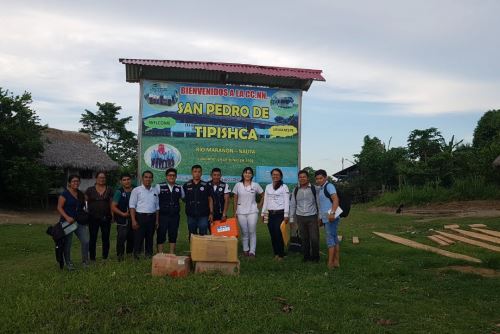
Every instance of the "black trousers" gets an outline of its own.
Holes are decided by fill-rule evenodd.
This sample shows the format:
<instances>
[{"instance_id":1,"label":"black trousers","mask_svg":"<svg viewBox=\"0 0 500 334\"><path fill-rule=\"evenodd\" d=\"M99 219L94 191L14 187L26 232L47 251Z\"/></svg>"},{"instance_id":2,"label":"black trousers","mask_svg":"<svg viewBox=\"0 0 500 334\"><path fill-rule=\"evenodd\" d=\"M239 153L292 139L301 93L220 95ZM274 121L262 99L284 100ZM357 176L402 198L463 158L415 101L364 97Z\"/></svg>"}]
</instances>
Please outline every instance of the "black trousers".
<instances>
[{"instance_id":1,"label":"black trousers","mask_svg":"<svg viewBox=\"0 0 500 334\"><path fill-rule=\"evenodd\" d=\"M96 260L96 251L97 241L99 229L101 230L102 250L102 255L103 259L107 259L109 254L110 244L110 240L111 218L89 218L89 231L90 235L89 246L89 254L91 260Z\"/></svg>"},{"instance_id":2,"label":"black trousers","mask_svg":"<svg viewBox=\"0 0 500 334\"><path fill-rule=\"evenodd\" d=\"M297 216L297 222L302 240L302 249L304 260L318 261L320 257L319 254L319 234L318 217L317 215L307 216Z\"/></svg>"},{"instance_id":3,"label":"black trousers","mask_svg":"<svg viewBox=\"0 0 500 334\"><path fill-rule=\"evenodd\" d=\"M153 239L155 227L156 219L156 213L148 214L141 213L137 213L136 217L139 228L135 230L134 237L134 257L138 258L140 253L142 252L142 244L144 240L144 252L146 257L151 257L153 254Z\"/></svg>"},{"instance_id":4,"label":"black trousers","mask_svg":"<svg viewBox=\"0 0 500 334\"><path fill-rule=\"evenodd\" d=\"M167 232L168 234L168 243L176 243L177 237L178 237L178 233L180 218L179 214L169 215L168 214L164 215L160 214L159 219L159 226L157 232L157 244L162 244L166 242Z\"/></svg>"},{"instance_id":5,"label":"black trousers","mask_svg":"<svg viewBox=\"0 0 500 334\"><path fill-rule=\"evenodd\" d=\"M268 217L268 227L271 239L274 255L281 257L285 256L284 247L284 243L281 231L280 226L284 218L284 212L274 213L270 212Z\"/></svg>"},{"instance_id":6,"label":"black trousers","mask_svg":"<svg viewBox=\"0 0 500 334\"><path fill-rule=\"evenodd\" d=\"M128 223L123 225L117 223L117 235L116 250L118 256L123 256L125 252L125 248L127 254L131 254L134 249L134 232L131 227L131 223L129 220Z\"/></svg>"}]
</instances>

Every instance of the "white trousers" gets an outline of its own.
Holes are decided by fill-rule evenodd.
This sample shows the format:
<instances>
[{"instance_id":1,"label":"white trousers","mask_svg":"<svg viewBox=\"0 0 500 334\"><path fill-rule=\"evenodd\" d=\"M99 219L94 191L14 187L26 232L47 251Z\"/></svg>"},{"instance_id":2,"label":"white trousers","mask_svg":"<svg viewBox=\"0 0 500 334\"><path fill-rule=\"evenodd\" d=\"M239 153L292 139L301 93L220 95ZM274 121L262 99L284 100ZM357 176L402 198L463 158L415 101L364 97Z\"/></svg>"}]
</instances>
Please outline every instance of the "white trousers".
<instances>
[{"instance_id":1,"label":"white trousers","mask_svg":"<svg viewBox=\"0 0 500 334\"><path fill-rule=\"evenodd\" d=\"M256 246L256 229L258 218L258 213L253 213L251 214L238 214L238 221L240 226L241 232L241 238L243 247L243 251L248 251L251 253L255 254Z\"/></svg>"}]
</instances>

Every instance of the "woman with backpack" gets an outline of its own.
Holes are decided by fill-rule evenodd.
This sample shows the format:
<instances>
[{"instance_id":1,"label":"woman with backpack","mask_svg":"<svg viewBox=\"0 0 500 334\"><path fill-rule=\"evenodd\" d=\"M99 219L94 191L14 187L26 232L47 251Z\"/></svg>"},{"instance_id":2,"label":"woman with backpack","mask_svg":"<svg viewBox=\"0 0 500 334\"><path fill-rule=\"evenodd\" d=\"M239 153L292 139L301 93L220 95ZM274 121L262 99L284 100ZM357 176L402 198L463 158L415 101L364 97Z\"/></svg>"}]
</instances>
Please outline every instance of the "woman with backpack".
<instances>
[{"instance_id":1,"label":"woman with backpack","mask_svg":"<svg viewBox=\"0 0 500 334\"><path fill-rule=\"evenodd\" d=\"M70 175L68 179L68 185L58 198L57 210L61 216L59 221L62 223L66 222L70 224L77 224L77 228L74 232L80 241L81 245L81 253L82 263L84 267L87 267L89 262L89 231L87 225L77 223L78 214L84 210L85 202L85 195L78 189L80 184L80 177L77 175ZM64 252L63 251L65 265L69 271L74 270L74 266L71 260L71 253L72 237L73 233L70 233L65 237Z\"/></svg>"},{"instance_id":2,"label":"woman with backpack","mask_svg":"<svg viewBox=\"0 0 500 334\"><path fill-rule=\"evenodd\" d=\"M264 202L262 210L262 216L265 223L267 213L267 215L269 232L271 237L272 245L275 257L278 261L282 260L285 254L284 247L284 242L280 227L282 223L288 224L289 208L289 188L282 182L283 174L279 168L274 168L271 172L272 183L266 186L264 196Z\"/></svg>"}]
</instances>

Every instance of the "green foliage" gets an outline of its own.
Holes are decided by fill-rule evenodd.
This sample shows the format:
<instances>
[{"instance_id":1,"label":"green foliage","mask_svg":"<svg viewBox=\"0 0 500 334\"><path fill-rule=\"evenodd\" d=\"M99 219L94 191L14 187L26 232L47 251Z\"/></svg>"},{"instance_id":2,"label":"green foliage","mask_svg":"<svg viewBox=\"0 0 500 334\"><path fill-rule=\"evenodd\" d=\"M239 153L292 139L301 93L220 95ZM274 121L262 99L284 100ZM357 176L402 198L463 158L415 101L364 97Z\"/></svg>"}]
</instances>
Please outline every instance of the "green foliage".
<instances>
[{"instance_id":1,"label":"green foliage","mask_svg":"<svg viewBox=\"0 0 500 334\"><path fill-rule=\"evenodd\" d=\"M375 206L391 206L395 207L401 204L410 205L418 205L443 202L454 201L489 199L500 199L500 188L494 184L487 182L483 177L472 176L462 179L455 179L451 187L446 188L435 183L429 183L419 186L410 185L404 186L395 191L385 193L373 202Z\"/></svg>"},{"instance_id":2,"label":"green foliage","mask_svg":"<svg viewBox=\"0 0 500 334\"><path fill-rule=\"evenodd\" d=\"M119 118L119 113L121 107L109 102L103 103L97 102L98 111L94 112L87 110L83 113L80 122L82 125L81 132L88 133L91 137L92 141L98 145L102 149L115 161L119 163L123 171L129 172L135 174L137 167L137 148L138 144L136 136L133 132L126 129L126 125L131 121L132 117Z\"/></svg>"},{"instance_id":3,"label":"green foliage","mask_svg":"<svg viewBox=\"0 0 500 334\"><path fill-rule=\"evenodd\" d=\"M360 172L360 178L356 183L361 187L360 191L365 193L370 191L397 187L400 181L399 174L402 165L407 161L408 153L407 148L399 147L387 149L385 145L376 137L365 136L363 145L360 153L355 156Z\"/></svg>"},{"instance_id":4,"label":"green foliage","mask_svg":"<svg viewBox=\"0 0 500 334\"><path fill-rule=\"evenodd\" d=\"M478 122L478 123L474 131L473 146L477 148L484 148L489 146L492 144L498 144L500 141L500 109L496 110L491 110L485 113Z\"/></svg>"},{"instance_id":5,"label":"green foliage","mask_svg":"<svg viewBox=\"0 0 500 334\"><path fill-rule=\"evenodd\" d=\"M48 170L39 164L38 160L43 152L43 144L41 133L44 127L39 124L39 118L30 106L32 102L31 95L26 92L19 96L15 96L8 91L0 88L0 190L0 199L4 202L13 203L17 205L30 205L38 201L46 196L48 187Z\"/></svg>"},{"instance_id":6,"label":"green foliage","mask_svg":"<svg viewBox=\"0 0 500 334\"><path fill-rule=\"evenodd\" d=\"M493 110L487 112L479 121L474 134L474 145L463 144L463 140L456 140L454 135L448 142L444 139L439 130L434 128L412 130L407 141L407 147L401 147L386 149L385 145L376 137L365 136L361 152L356 157L360 172L360 176L356 179L348 181L360 198L370 198L366 195L377 191L381 192L398 190L392 194L386 194L376 203L409 204L416 204L457 199L475 199L498 198L498 193L495 189L500 188L500 169L493 168L492 163L495 158L500 155L500 110ZM472 182L471 188L466 186L467 182Z\"/></svg>"},{"instance_id":7,"label":"green foliage","mask_svg":"<svg viewBox=\"0 0 500 334\"><path fill-rule=\"evenodd\" d=\"M444 143L444 139L439 131L435 128L431 127L431 128L422 130L416 129L411 132L408 138L408 151L411 159L418 160L426 162L429 158L441 152Z\"/></svg>"}]
</instances>

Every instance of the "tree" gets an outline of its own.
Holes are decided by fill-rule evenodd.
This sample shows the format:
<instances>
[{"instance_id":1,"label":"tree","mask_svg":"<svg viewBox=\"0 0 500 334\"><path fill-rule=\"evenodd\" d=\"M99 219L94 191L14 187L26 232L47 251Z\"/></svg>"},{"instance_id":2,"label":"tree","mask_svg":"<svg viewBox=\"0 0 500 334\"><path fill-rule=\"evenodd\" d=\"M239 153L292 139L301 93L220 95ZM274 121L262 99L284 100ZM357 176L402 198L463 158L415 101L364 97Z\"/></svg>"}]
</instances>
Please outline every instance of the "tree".
<instances>
[{"instance_id":1,"label":"tree","mask_svg":"<svg viewBox=\"0 0 500 334\"><path fill-rule=\"evenodd\" d=\"M26 91L20 96L15 96L7 90L0 89L0 190L0 198L4 201L23 205L30 205L38 200L44 199L48 192L49 174L47 169L38 162L44 149L41 133L45 127L40 125L38 116L30 107L32 102L31 95Z\"/></svg>"},{"instance_id":2,"label":"tree","mask_svg":"<svg viewBox=\"0 0 500 334\"><path fill-rule=\"evenodd\" d=\"M384 145L379 138L375 137L372 138L368 135L363 138L363 145L359 154L355 155L355 157L359 166L360 174L363 180L364 186L367 188L364 190L381 189L385 183L384 176L384 155L386 150Z\"/></svg>"},{"instance_id":3,"label":"tree","mask_svg":"<svg viewBox=\"0 0 500 334\"><path fill-rule=\"evenodd\" d=\"M411 132L409 136L407 141L408 145L408 151L412 159L416 160L420 160L426 162L431 157L441 152L442 147L445 143L444 139L441 134L436 128L432 127L427 129L422 130L416 129Z\"/></svg>"},{"instance_id":4,"label":"tree","mask_svg":"<svg viewBox=\"0 0 500 334\"><path fill-rule=\"evenodd\" d=\"M383 163L383 167L384 165L382 176L383 176L383 180L386 186L393 189L401 185L401 178L400 180L402 166L408 161L408 150L403 147L393 147L395 148L388 149L384 155Z\"/></svg>"},{"instance_id":5,"label":"tree","mask_svg":"<svg viewBox=\"0 0 500 334\"><path fill-rule=\"evenodd\" d=\"M448 153L449 155L453 155L453 154L460 146L463 142L463 139L459 141L455 141L455 136L453 135L450 141L447 143L443 140L442 148L442 152Z\"/></svg>"},{"instance_id":6,"label":"tree","mask_svg":"<svg viewBox=\"0 0 500 334\"><path fill-rule=\"evenodd\" d=\"M121 107L109 102L101 103L97 102L98 109L95 113L86 109L80 120L82 127L79 132L88 133L91 137L92 141L107 153L112 159L120 164L122 168L130 172L134 172L137 168L137 139L134 133L126 129L126 125L131 121L132 117L119 118L119 113Z\"/></svg>"},{"instance_id":7,"label":"tree","mask_svg":"<svg viewBox=\"0 0 500 334\"><path fill-rule=\"evenodd\" d=\"M496 110L491 110L485 113L478 122L476 127L474 131L473 144L474 148L483 148L488 146L493 143L500 144L500 109Z\"/></svg>"}]
</instances>

